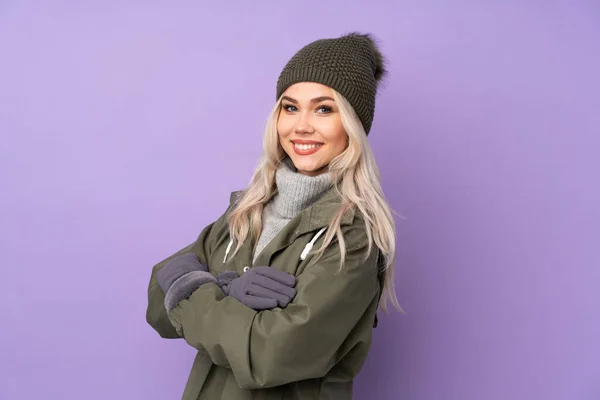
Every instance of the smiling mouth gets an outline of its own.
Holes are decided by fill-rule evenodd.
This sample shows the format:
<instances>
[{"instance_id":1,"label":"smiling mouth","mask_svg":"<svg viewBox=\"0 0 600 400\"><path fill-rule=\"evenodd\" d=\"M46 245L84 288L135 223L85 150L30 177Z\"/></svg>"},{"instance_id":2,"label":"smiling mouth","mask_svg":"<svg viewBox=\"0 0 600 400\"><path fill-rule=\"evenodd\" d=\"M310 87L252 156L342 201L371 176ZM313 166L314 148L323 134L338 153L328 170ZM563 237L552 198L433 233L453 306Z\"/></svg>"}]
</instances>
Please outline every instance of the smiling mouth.
<instances>
[{"instance_id":1,"label":"smiling mouth","mask_svg":"<svg viewBox=\"0 0 600 400\"><path fill-rule=\"evenodd\" d=\"M307 151L315 149L322 146L324 144L304 144L294 143L294 147L299 150L303 151Z\"/></svg>"},{"instance_id":2,"label":"smiling mouth","mask_svg":"<svg viewBox=\"0 0 600 400\"><path fill-rule=\"evenodd\" d=\"M300 149L311 149L317 147L322 146L324 143L311 140L306 140L298 139L296 140L290 140L293 144L295 146Z\"/></svg>"},{"instance_id":3,"label":"smiling mouth","mask_svg":"<svg viewBox=\"0 0 600 400\"><path fill-rule=\"evenodd\" d=\"M297 155L301 155L305 156L313 154L320 150L323 145L323 143L316 142L312 141L291 141L293 145L294 151Z\"/></svg>"}]
</instances>

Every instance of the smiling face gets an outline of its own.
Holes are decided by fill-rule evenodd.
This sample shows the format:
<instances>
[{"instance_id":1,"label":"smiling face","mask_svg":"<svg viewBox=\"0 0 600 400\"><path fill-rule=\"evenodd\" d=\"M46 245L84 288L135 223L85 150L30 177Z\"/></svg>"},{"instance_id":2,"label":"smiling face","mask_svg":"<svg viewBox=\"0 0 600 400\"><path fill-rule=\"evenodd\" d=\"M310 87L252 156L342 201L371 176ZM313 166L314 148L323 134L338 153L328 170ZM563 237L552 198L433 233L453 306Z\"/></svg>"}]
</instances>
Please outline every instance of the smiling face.
<instances>
[{"instance_id":1,"label":"smiling face","mask_svg":"<svg viewBox=\"0 0 600 400\"><path fill-rule=\"evenodd\" d=\"M301 82L290 86L282 95L282 102L277 124L278 135L281 146L293 162L298 172L305 175L314 176L327 172L329 163L346 149L349 140L342 124L340 112L334 100L331 88L317 83L307 82Z\"/></svg>"}]
</instances>

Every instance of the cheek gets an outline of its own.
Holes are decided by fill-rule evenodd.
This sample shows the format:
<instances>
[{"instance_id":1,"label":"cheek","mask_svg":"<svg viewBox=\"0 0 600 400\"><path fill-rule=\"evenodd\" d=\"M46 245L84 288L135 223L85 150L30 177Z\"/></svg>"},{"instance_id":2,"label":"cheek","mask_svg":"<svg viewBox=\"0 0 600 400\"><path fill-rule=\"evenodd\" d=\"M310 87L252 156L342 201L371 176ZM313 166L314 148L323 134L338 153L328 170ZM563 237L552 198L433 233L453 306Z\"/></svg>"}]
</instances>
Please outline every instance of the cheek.
<instances>
[{"instance_id":1,"label":"cheek","mask_svg":"<svg viewBox=\"0 0 600 400\"><path fill-rule=\"evenodd\" d=\"M336 139L335 144L335 152L336 156L340 154L346 149L347 145L347 137L345 133L343 133Z\"/></svg>"},{"instance_id":2,"label":"cheek","mask_svg":"<svg viewBox=\"0 0 600 400\"><path fill-rule=\"evenodd\" d=\"M336 121L329 126L327 138L328 142L332 145L332 148L334 148L336 153L340 153L347 147L347 143L348 139L345 131L341 123Z\"/></svg>"},{"instance_id":3,"label":"cheek","mask_svg":"<svg viewBox=\"0 0 600 400\"><path fill-rule=\"evenodd\" d=\"M278 134L280 137L284 137L288 136L291 132L291 126L289 119L282 116L278 119L277 126L277 130Z\"/></svg>"}]
</instances>

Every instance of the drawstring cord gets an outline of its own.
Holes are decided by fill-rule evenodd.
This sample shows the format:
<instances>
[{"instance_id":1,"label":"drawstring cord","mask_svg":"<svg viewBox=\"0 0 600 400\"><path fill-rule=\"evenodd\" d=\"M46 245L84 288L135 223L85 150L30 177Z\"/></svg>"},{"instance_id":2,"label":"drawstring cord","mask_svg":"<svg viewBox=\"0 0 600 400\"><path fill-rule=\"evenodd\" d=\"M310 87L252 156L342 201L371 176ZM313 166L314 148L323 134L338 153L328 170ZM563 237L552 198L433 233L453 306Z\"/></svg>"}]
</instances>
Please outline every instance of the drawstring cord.
<instances>
[{"instance_id":1,"label":"drawstring cord","mask_svg":"<svg viewBox=\"0 0 600 400\"><path fill-rule=\"evenodd\" d=\"M325 231L327 228L325 227L321 229L305 247L301 254L300 258L303 262L304 261L308 255L308 254L312 249L315 243L319 238ZM233 244L233 240L232 238L227 246L223 263L226 263L228 255L230 251Z\"/></svg>"},{"instance_id":2,"label":"drawstring cord","mask_svg":"<svg viewBox=\"0 0 600 400\"><path fill-rule=\"evenodd\" d=\"M225 258L224 256L223 264L226 263L227 258L233 244L233 240L230 240L230 241L226 249Z\"/></svg>"},{"instance_id":3,"label":"drawstring cord","mask_svg":"<svg viewBox=\"0 0 600 400\"><path fill-rule=\"evenodd\" d=\"M309 252L311 251L314 244L326 229L327 228L322 228L313 238L305 247L302 253L301 254L300 258L302 261L305 260Z\"/></svg>"}]
</instances>

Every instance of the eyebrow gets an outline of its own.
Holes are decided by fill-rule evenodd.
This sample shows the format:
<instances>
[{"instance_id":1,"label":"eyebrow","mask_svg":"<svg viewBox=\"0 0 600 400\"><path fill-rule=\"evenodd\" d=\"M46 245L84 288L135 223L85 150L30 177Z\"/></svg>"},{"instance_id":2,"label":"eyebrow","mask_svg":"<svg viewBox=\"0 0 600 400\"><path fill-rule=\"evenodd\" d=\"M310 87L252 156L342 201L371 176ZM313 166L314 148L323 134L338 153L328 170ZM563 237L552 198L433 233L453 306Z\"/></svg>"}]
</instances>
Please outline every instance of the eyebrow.
<instances>
[{"instance_id":1,"label":"eyebrow","mask_svg":"<svg viewBox=\"0 0 600 400\"><path fill-rule=\"evenodd\" d=\"M331 97L327 96L322 96L314 98L309 102L314 103L318 103L328 100L333 101L335 100ZM292 103L297 104L298 104L298 101L288 96L284 96L283 95L282 100L286 100Z\"/></svg>"}]
</instances>

